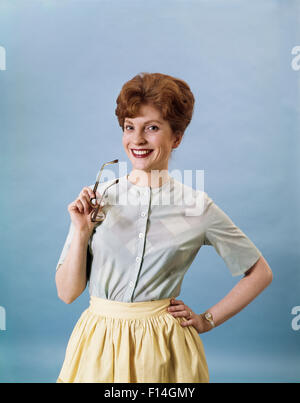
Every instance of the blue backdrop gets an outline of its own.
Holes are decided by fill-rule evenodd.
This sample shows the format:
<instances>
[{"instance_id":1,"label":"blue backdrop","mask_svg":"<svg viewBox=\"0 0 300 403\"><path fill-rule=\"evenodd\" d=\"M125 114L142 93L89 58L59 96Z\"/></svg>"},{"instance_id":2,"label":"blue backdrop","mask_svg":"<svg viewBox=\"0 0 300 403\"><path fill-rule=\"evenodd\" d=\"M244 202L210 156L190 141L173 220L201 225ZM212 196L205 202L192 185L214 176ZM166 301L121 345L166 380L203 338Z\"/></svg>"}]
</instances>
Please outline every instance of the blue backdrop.
<instances>
[{"instance_id":1,"label":"blue backdrop","mask_svg":"<svg viewBox=\"0 0 300 403\"><path fill-rule=\"evenodd\" d=\"M1 146L1 262L0 297L0 382L55 382L61 367L70 333L89 300L87 291L69 306L58 299L55 284L55 269L69 226L68 204L76 198L82 187L93 183L102 163L117 158L131 166L121 143L122 133L114 114L116 98L123 84L139 72L159 72L184 79L190 85L196 100L194 117L179 148L174 153L168 169L204 170L206 191L263 253L274 273L274 281L255 301L239 314L211 332L202 335L212 382L298 382L300 378L300 332L295 315L300 304L299 243L299 118L300 71L292 65L292 49L299 44L299 1L263 0L242 1L230 0L138 0L23 1L1 0L0 5L0 114ZM180 298L199 314L220 300L241 278L233 277L213 247L202 247L185 276Z\"/></svg>"}]
</instances>

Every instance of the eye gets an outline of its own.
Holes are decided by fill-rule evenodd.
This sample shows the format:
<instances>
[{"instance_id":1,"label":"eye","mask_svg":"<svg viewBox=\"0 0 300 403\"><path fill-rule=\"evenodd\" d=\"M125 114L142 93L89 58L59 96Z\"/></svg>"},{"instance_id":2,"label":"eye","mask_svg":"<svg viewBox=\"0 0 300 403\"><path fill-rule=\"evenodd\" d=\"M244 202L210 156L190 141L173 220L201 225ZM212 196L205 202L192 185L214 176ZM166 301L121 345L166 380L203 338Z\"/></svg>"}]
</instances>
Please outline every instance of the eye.
<instances>
[{"instance_id":1,"label":"eye","mask_svg":"<svg viewBox=\"0 0 300 403\"><path fill-rule=\"evenodd\" d=\"M129 131L130 129L130 128L134 127L130 125L125 125L125 130Z\"/></svg>"},{"instance_id":2,"label":"eye","mask_svg":"<svg viewBox=\"0 0 300 403\"><path fill-rule=\"evenodd\" d=\"M155 125L150 125L152 126L148 126L147 129L155 128L152 130L149 131L155 131L159 130L159 127Z\"/></svg>"}]
</instances>

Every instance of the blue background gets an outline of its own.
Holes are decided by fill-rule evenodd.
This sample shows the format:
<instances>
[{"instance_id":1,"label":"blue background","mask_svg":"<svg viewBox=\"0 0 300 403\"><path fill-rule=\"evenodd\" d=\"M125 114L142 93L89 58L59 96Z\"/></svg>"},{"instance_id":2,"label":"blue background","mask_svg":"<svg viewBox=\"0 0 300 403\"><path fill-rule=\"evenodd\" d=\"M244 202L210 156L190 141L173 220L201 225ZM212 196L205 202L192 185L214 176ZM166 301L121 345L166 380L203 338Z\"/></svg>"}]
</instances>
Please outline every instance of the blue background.
<instances>
[{"instance_id":1,"label":"blue background","mask_svg":"<svg viewBox=\"0 0 300 403\"><path fill-rule=\"evenodd\" d=\"M63 361L66 345L72 330L81 313L88 305L89 297L87 291L69 306L58 299L55 284L55 269L69 226L68 204L76 198L82 187L93 183L102 163L117 158L128 163L128 172L131 167L121 143L122 133L114 113L116 99L123 84L140 72L159 72L184 79L190 85L196 100L193 119L180 146L173 154L169 169L204 170L206 191L263 253L274 273L273 283L242 312L211 332L202 335L212 382L298 382L300 378L300 332L292 329L292 307L300 305L299 242L299 116L300 72L291 69L292 47L300 45L299 26L299 2L274 0L239 1L235 0L185 0L13 1L2 0L0 4L0 45L6 48L6 71L0 71L1 189L1 250L0 305L6 309L6 331L0 331L0 382L55 382ZM233 277L212 246L202 247L185 277L180 298L199 314L220 300L241 278Z\"/></svg>"}]
</instances>

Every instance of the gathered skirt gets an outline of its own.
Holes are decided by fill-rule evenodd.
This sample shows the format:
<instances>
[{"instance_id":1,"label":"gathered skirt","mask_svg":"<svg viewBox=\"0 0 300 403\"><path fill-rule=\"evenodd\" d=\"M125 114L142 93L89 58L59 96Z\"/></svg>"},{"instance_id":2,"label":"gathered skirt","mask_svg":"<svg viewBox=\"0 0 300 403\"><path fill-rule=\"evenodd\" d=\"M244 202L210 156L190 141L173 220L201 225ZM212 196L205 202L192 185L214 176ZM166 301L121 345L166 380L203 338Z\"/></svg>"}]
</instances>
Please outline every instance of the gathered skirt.
<instances>
[{"instance_id":1,"label":"gathered skirt","mask_svg":"<svg viewBox=\"0 0 300 403\"><path fill-rule=\"evenodd\" d=\"M81 315L74 328L68 343L62 368L56 382L61 383L178 383L209 383L208 369L202 342L196 329L192 326L181 327L181 323L187 319L180 317L173 317L166 309L171 305L170 298L152 301L138 302L129 303L110 300L90 296L90 305Z\"/></svg>"}]
</instances>

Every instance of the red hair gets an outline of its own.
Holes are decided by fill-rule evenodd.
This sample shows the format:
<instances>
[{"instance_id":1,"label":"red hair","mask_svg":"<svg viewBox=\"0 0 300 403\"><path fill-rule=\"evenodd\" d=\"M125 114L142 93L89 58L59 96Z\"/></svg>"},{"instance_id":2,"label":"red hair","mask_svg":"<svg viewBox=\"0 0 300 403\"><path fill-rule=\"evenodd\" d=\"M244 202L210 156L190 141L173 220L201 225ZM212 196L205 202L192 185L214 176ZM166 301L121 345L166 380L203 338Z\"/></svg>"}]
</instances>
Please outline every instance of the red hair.
<instances>
[{"instance_id":1,"label":"red hair","mask_svg":"<svg viewBox=\"0 0 300 403\"><path fill-rule=\"evenodd\" d=\"M169 122L171 128L174 133L179 132L183 135L186 128L189 124L192 118L195 100L190 88L186 82L178 78L158 73L140 73L124 84L116 100L117 106L115 112L120 126L124 129L124 122L125 118L132 118L137 117L139 113L139 109L141 105L149 104L159 110L162 115L163 119Z\"/></svg>"}]
</instances>

